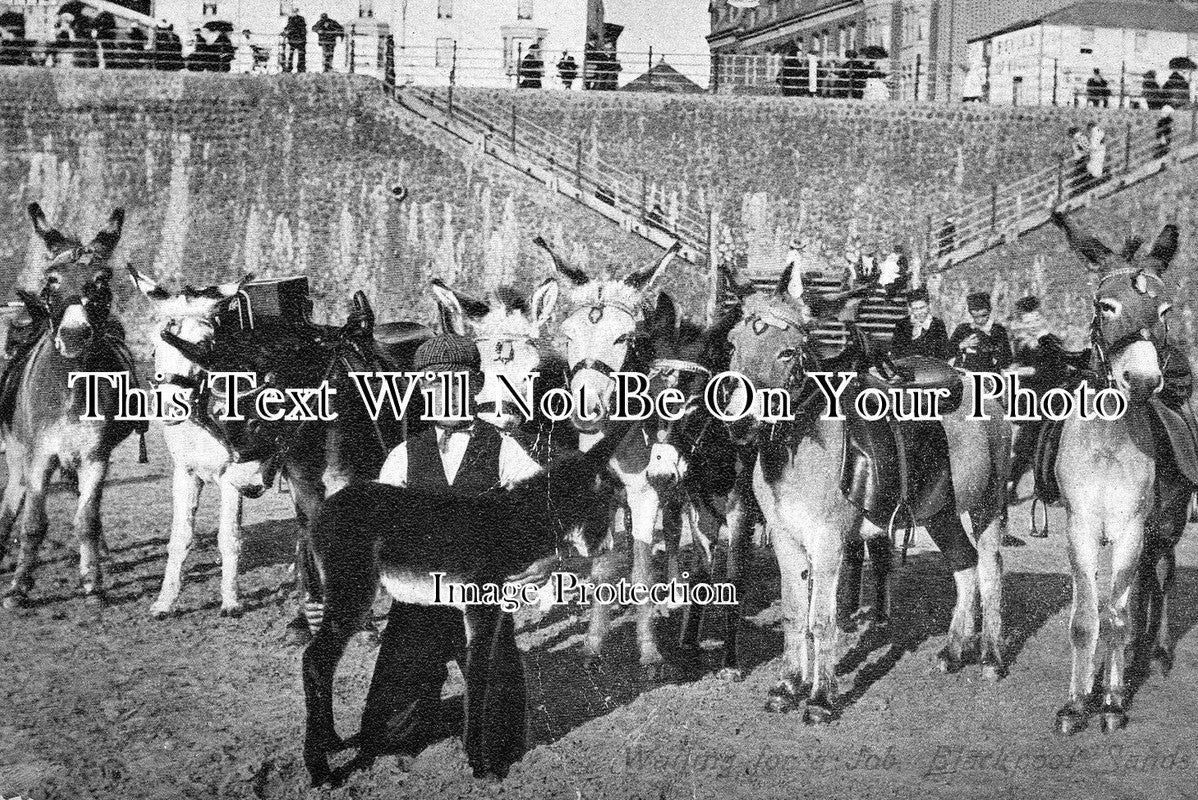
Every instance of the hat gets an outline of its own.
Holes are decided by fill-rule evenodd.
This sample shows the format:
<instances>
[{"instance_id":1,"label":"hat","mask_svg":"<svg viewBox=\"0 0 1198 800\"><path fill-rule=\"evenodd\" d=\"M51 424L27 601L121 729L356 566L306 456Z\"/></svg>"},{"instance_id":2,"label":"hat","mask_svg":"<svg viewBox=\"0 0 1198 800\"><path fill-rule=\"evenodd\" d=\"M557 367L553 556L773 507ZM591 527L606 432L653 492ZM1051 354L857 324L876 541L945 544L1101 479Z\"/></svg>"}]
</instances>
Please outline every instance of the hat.
<instances>
[{"instance_id":1,"label":"hat","mask_svg":"<svg viewBox=\"0 0 1198 800\"><path fill-rule=\"evenodd\" d=\"M991 310L991 298L989 292L981 291L976 291L968 294L966 300L967 309L970 311Z\"/></svg>"},{"instance_id":2,"label":"hat","mask_svg":"<svg viewBox=\"0 0 1198 800\"><path fill-rule=\"evenodd\" d=\"M1034 296L1027 296L1015 302L1015 310L1019 313L1031 313L1039 310L1041 306L1040 300Z\"/></svg>"},{"instance_id":3,"label":"hat","mask_svg":"<svg viewBox=\"0 0 1198 800\"><path fill-rule=\"evenodd\" d=\"M909 291L906 296L907 303L920 302L929 303L929 297L926 289L922 287Z\"/></svg>"},{"instance_id":4,"label":"hat","mask_svg":"<svg viewBox=\"0 0 1198 800\"><path fill-rule=\"evenodd\" d=\"M431 371L438 372L477 370L480 366L480 358L477 347L471 339L453 334L443 334L429 339L421 344L417 349L414 356L413 370L419 372Z\"/></svg>"}]
</instances>

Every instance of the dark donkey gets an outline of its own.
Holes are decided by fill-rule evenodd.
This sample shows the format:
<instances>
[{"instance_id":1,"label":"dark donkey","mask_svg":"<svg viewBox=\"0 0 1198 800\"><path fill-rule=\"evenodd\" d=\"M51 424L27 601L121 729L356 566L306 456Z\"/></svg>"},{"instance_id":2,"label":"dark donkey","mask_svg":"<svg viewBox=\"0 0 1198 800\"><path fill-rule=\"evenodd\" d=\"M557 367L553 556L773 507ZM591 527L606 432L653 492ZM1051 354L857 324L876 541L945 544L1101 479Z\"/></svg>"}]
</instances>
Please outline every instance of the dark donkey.
<instances>
[{"instance_id":1,"label":"dark donkey","mask_svg":"<svg viewBox=\"0 0 1198 800\"><path fill-rule=\"evenodd\" d=\"M307 713L304 759L314 786L332 781L327 754L344 746L334 729L332 689L336 667L359 620L371 607L379 580L396 602L384 636L402 637L402 663L393 666L396 676L381 683L400 687L373 707L369 699L362 723L360 761L397 748L410 754L424 743L434 711L414 712L398 722L394 718L416 697L439 694L443 675L429 687L420 678L444 669L446 651L456 650L460 629L452 609L465 615L467 657L464 667L466 682L465 749L475 777L504 777L525 748L526 690L511 614L495 604L464 604L439 593L432 573L444 573L444 583L475 585L536 585L559 563L575 529L591 517L599 475L631 427L629 423L612 424L588 453L567 452L551 459L549 468L507 490L498 487L470 497L373 483L347 488L327 500L313 528L313 543L326 594L325 622L303 655L303 676Z\"/></svg>"},{"instance_id":2,"label":"dark donkey","mask_svg":"<svg viewBox=\"0 0 1198 800\"><path fill-rule=\"evenodd\" d=\"M432 333L424 326L402 322L374 325L374 316L363 294L355 295L355 311L343 327L316 326L267 317L257 320L253 328L223 332L205 343L188 342L167 329L161 339L208 372L244 371L255 374L258 388L244 393L238 405L243 420L222 423L229 448L243 461L259 460L269 465L265 472L281 471L291 487L299 526L297 541L297 589L305 608L288 624L288 636L294 644L305 644L322 621L323 605L321 585L312 560L309 540L310 526L326 497L346 486L376 479L389 451L403 439L405 425L383 405L377 420L372 420L351 372L407 371L417 345ZM252 399L267 386L285 390L320 387L325 382L335 391L330 408L336 419L303 419L299 408L287 408L289 419L265 420L257 415ZM371 380L371 393L379 397L379 386Z\"/></svg>"},{"instance_id":3,"label":"dark donkey","mask_svg":"<svg viewBox=\"0 0 1198 800\"><path fill-rule=\"evenodd\" d=\"M88 392L84 381L70 381L71 373L124 372L135 386L130 354L124 344L120 324L110 317L112 272L107 263L120 239L125 212L116 209L105 227L88 245L51 227L37 203L28 207L34 227L51 254L40 294L19 293L34 319L36 339L11 363L0 405L0 435L5 443L9 477L0 511L0 559L4 553L16 518L24 504L20 525L20 547L15 574L2 602L7 609L22 606L33 586L38 553L47 529L46 492L50 476L57 467L77 473L79 498L74 524L80 550L81 588L89 604L102 602L101 551L103 547L100 509L103 486L112 450L133 432L146 429L143 423L114 420L118 404L117 388L101 380L95 394L99 419L82 421Z\"/></svg>"}]
</instances>

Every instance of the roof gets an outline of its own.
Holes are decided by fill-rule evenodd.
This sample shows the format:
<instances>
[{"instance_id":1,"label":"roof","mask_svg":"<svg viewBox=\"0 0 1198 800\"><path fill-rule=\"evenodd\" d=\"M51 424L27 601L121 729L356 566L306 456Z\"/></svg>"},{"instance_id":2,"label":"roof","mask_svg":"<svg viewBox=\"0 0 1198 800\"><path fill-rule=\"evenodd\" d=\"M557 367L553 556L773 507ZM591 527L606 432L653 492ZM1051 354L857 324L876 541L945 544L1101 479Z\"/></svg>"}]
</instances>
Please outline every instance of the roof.
<instances>
[{"instance_id":1,"label":"roof","mask_svg":"<svg viewBox=\"0 0 1198 800\"><path fill-rule=\"evenodd\" d=\"M704 89L695 82L678 71L663 60L641 75L621 88L622 91L654 91L689 94L704 93Z\"/></svg>"},{"instance_id":2,"label":"roof","mask_svg":"<svg viewBox=\"0 0 1198 800\"><path fill-rule=\"evenodd\" d=\"M1024 20L980 36L972 38L972 42L990 38L1040 24L1063 25L1072 25L1085 27L1198 33L1198 4L1186 2L1154 2L1147 0L1114 1L1110 0L1083 0L1047 14L1037 19Z\"/></svg>"}]
</instances>

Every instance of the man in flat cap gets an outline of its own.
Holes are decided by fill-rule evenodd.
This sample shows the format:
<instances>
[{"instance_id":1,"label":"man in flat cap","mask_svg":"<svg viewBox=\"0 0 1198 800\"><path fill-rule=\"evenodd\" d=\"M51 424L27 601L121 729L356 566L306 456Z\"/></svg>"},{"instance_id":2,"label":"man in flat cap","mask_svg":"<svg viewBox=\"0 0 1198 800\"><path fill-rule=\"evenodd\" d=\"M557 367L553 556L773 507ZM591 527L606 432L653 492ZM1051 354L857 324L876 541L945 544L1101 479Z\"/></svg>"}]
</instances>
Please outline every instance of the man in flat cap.
<instances>
[{"instance_id":1,"label":"man in flat cap","mask_svg":"<svg viewBox=\"0 0 1198 800\"><path fill-rule=\"evenodd\" d=\"M409 757L446 735L441 714L441 691L448 676L447 661L457 661L466 674L466 690L481 711L466 722L467 751L477 777L494 771L500 778L525 749L525 689L523 669L510 613L494 608L485 617L491 629L473 631L476 647L491 643L476 654L487 662L468 665L463 614L454 607L395 602L391 605L362 718L360 757L370 758L390 752ZM425 417L434 424L413 433L388 456L378 478L383 483L453 496L477 496L500 491L540 469L535 462L513 466L501 457L501 434L495 426L476 420L468 404L465 419L449 418L463 398L455 397L457 383L436 380L437 393ZM469 373L469 398L481 390L480 354L473 339L447 332L423 342L415 353L413 371L423 373ZM479 536L489 534L488 521L479 519ZM483 763L475 763L478 751L489 755ZM510 720L506 727L496 728L494 720ZM479 739L486 740L477 747L469 744Z\"/></svg>"},{"instance_id":2,"label":"man in flat cap","mask_svg":"<svg viewBox=\"0 0 1198 800\"><path fill-rule=\"evenodd\" d=\"M993 320L990 293L982 291L974 291L967 295L967 309L972 321L958 326L950 340L950 351L958 367L970 372L1000 372L1012 364L1012 349L1006 328Z\"/></svg>"},{"instance_id":3,"label":"man in flat cap","mask_svg":"<svg viewBox=\"0 0 1198 800\"><path fill-rule=\"evenodd\" d=\"M908 318L896 322L891 347L891 357L896 359L913 355L921 355L948 361L950 356L947 330L943 321L931 314L928 294L924 288L918 288L907 294Z\"/></svg>"}]
</instances>

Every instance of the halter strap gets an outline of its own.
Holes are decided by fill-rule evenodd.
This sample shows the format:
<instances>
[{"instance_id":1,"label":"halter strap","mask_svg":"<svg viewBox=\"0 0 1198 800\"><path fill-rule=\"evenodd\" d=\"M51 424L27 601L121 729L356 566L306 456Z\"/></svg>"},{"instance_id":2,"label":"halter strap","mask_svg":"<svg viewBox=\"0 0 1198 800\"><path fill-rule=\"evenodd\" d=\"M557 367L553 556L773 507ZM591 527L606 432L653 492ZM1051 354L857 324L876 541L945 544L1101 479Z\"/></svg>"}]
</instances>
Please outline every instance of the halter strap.
<instances>
[{"instance_id":1,"label":"halter strap","mask_svg":"<svg viewBox=\"0 0 1198 800\"><path fill-rule=\"evenodd\" d=\"M667 371L698 373L698 374L705 375L710 378L712 374L711 370L704 366L691 360L662 358L656 359L650 363L650 372L669 372Z\"/></svg>"}]
</instances>

